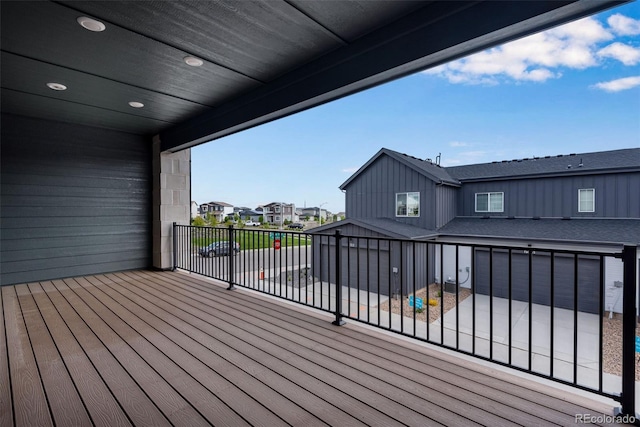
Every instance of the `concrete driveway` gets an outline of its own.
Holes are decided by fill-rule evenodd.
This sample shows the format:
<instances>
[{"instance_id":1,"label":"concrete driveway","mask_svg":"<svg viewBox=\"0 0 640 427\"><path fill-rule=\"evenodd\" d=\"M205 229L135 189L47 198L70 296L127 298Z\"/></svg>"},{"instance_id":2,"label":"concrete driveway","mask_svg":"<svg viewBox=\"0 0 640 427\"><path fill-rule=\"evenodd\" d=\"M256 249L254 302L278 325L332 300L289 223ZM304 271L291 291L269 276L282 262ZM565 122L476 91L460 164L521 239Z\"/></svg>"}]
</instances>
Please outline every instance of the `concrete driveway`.
<instances>
[{"instance_id":1,"label":"concrete driveway","mask_svg":"<svg viewBox=\"0 0 640 427\"><path fill-rule=\"evenodd\" d=\"M557 308L553 312L553 329L551 325L551 307L531 303L531 316L529 304L521 301L512 301L510 321L508 299L493 297L493 359L507 363L509 354L509 324L511 324L511 365L527 369L529 365L529 348L531 348L531 371L551 375L551 360L553 360L553 377L572 382L574 378L574 345L576 320L573 311ZM599 356L599 315L578 312L577 321L577 383L592 388L598 388ZM458 316L460 349L472 352L472 339L473 299L469 297L444 315L444 339L446 344L455 346L456 332L456 313ZM488 296L475 294L475 354L490 357L490 304ZM608 392L619 393L621 389L621 377L603 373L603 389ZM441 327L439 319L430 326L431 340L439 341ZM550 353L553 339L553 355ZM531 332L528 326L531 318Z\"/></svg>"}]
</instances>

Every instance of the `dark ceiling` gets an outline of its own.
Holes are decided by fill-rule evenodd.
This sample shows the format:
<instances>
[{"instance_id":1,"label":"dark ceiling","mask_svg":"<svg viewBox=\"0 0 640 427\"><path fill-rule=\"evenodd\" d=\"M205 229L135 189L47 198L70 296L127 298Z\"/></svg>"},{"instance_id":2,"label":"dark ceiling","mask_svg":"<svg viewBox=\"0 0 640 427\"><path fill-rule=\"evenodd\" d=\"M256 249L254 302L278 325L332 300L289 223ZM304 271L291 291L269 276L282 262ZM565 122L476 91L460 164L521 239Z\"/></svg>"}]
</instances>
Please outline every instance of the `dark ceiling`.
<instances>
[{"instance_id":1,"label":"dark ceiling","mask_svg":"<svg viewBox=\"0 0 640 427\"><path fill-rule=\"evenodd\" d=\"M456 58L620 4L622 1L508 1L486 2L440 1L313 1L305 0L267 1L226 0L218 1L1 1L1 112L114 129L148 136L160 134L163 149L173 151L236 132ZM107 27L103 32L90 32L76 22L81 15L97 19ZM190 55L205 61L201 67L188 66L183 60ZM51 82L65 84L67 91L53 91L45 85ZM131 100L145 104L137 110L127 105Z\"/></svg>"}]
</instances>

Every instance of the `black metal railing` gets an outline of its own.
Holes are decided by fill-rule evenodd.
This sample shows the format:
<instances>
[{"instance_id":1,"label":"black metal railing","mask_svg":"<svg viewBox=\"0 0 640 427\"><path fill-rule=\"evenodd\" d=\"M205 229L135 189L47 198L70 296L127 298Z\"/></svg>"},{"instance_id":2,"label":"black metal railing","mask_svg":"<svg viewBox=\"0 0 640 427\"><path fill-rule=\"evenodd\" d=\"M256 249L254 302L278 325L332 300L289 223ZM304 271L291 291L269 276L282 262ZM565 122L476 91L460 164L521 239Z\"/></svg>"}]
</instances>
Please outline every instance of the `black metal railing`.
<instances>
[{"instance_id":1,"label":"black metal railing","mask_svg":"<svg viewBox=\"0 0 640 427\"><path fill-rule=\"evenodd\" d=\"M174 267L228 282L230 288L241 286L334 314L334 324L341 325L347 318L582 389L613 398L621 402L621 413L633 415L635 411L635 354L637 251L635 246L620 246L600 252L514 246L414 240L313 233L233 227L219 228L174 225ZM611 360L611 354L620 354L619 360Z\"/></svg>"}]
</instances>

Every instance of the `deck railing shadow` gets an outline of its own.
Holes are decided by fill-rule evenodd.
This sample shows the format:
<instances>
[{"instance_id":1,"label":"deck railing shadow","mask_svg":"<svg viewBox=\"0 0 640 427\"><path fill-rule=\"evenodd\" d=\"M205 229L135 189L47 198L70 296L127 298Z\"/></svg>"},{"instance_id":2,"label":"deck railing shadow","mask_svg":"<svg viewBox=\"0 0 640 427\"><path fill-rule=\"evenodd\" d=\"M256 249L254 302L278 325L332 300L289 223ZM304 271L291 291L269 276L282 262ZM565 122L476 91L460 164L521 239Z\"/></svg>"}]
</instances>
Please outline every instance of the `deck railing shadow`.
<instances>
[{"instance_id":1,"label":"deck railing shadow","mask_svg":"<svg viewBox=\"0 0 640 427\"><path fill-rule=\"evenodd\" d=\"M599 251L564 250L541 247L478 244L355 236L274 230L180 226L174 226L174 267L227 282L229 288L242 287L334 314L336 325L344 324L344 318L363 323L614 399L621 403L619 414L635 416L635 359L637 248L628 244ZM605 278L605 266L620 264L623 285L619 292L623 304L612 304ZM616 334L609 333L612 328L618 328Z\"/></svg>"}]
</instances>

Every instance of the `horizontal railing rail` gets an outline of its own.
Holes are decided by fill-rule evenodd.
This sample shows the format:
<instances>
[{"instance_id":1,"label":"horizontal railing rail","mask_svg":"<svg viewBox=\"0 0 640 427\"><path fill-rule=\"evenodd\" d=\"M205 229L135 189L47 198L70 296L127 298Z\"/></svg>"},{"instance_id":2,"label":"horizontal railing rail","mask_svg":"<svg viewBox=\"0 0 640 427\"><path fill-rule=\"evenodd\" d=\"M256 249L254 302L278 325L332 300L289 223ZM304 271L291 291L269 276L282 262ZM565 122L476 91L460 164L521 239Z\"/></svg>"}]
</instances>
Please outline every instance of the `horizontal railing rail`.
<instances>
[{"instance_id":1,"label":"horizontal railing rail","mask_svg":"<svg viewBox=\"0 0 640 427\"><path fill-rule=\"evenodd\" d=\"M634 414L636 301L637 295L637 250L635 246L624 246L603 250L576 250L532 246L403 239L303 232L226 227L221 228L174 225L174 267L227 282L230 288L240 286L334 314L337 326L347 318L495 363L618 400L622 403L621 414Z\"/></svg>"}]
</instances>

